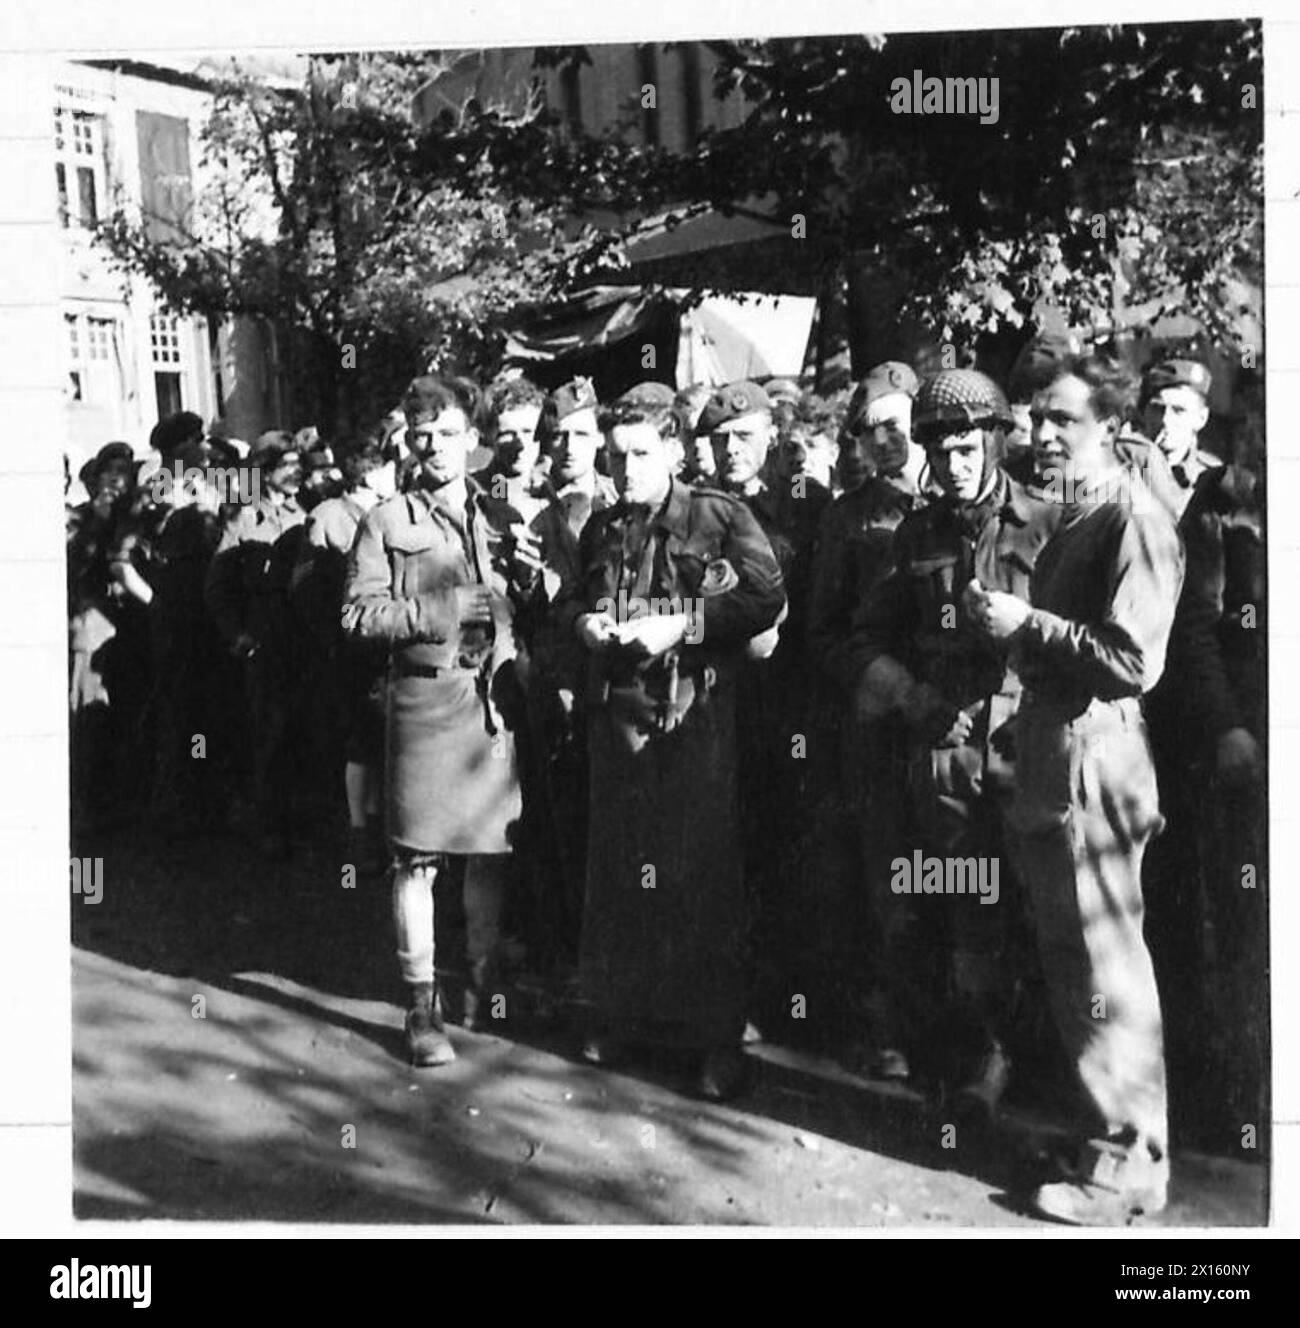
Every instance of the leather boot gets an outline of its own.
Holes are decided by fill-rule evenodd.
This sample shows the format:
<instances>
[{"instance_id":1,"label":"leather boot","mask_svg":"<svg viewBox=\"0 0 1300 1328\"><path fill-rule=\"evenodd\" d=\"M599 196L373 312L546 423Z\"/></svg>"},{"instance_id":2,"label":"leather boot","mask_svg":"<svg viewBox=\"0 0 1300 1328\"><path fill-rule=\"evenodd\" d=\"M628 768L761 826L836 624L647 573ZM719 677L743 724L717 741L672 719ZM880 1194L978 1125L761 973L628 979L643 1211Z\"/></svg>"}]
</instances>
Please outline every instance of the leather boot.
<instances>
[{"instance_id":1,"label":"leather boot","mask_svg":"<svg viewBox=\"0 0 1300 1328\"><path fill-rule=\"evenodd\" d=\"M955 1107L958 1112L986 1123L991 1123L996 1118L1000 1103L1010 1078L1011 1060L1003 1044L996 1039L990 1039L981 1056L970 1079L958 1089L955 1095Z\"/></svg>"},{"instance_id":2,"label":"leather boot","mask_svg":"<svg viewBox=\"0 0 1300 1328\"><path fill-rule=\"evenodd\" d=\"M433 983L412 985L412 1005L406 1017L405 1028L407 1049L413 1065L420 1067L438 1066L455 1060L455 1052L446 1034L434 996Z\"/></svg>"}]
</instances>

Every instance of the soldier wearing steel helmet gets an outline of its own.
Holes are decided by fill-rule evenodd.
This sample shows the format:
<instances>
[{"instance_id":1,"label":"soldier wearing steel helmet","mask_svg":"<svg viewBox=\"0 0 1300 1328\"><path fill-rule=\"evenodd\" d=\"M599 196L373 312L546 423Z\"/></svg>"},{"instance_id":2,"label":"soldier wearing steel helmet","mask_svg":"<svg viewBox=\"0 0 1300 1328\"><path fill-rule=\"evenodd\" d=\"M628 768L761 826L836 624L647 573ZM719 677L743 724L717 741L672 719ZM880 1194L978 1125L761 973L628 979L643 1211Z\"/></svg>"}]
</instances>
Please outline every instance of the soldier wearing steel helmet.
<instances>
[{"instance_id":1,"label":"soldier wearing steel helmet","mask_svg":"<svg viewBox=\"0 0 1300 1328\"><path fill-rule=\"evenodd\" d=\"M1033 497L999 467L1004 439L1013 422L1006 398L994 381L978 371L954 368L922 382L913 408L913 434L924 449L940 496L905 518L895 535L892 570L860 607L851 643L857 712L864 721L889 714L901 720L908 734L908 801L913 842L895 846L898 853L918 846L937 857L980 858L999 863L999 896L955 895L921 901L895 894L877 900L879 908L908 914L903 928L935 962L935 987L948 989L970 1024L966 1046L958 1037L950 1063L935 1067L944 1081L957 1083L959 1101L988 1116L996 1109L1010 1071L1007 1037L1016 970L1013 893L1004 852L1004 817L1012 782L1007 727L1018 705L1020 686L1004 646L977 633L961 601L970 582L1024 596L1039 551L1059 522L1063 508ZM951 1028L954 1007L931 1012Z\"/></svg>"}]
</instances>

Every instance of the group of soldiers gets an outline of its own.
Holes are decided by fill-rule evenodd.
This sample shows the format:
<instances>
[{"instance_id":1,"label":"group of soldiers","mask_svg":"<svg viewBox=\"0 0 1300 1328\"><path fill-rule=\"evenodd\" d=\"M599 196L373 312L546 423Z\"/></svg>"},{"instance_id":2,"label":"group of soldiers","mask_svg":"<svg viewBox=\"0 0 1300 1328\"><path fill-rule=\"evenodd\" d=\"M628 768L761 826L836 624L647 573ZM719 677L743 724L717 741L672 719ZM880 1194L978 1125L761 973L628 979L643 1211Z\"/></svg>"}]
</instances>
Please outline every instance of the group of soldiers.
<instances>
[{"instance_id":1,"label":"group of soldiers","mask_svg":"<svg viewBox=\"0 0 1300 1328\"><path fill-rule=\"evenodd\" d=\"M645 381L604 402L582 377L546 392L517 374L490 384L426 375L409 385L398 424L333 456L316 436L264 435L245 460L259 478L256 501L218 503L210 492L142 504L143 472L108 448L82 474L91 498L72 515L73 710L158 714L151 788L175 794L202 718L244 697L247 789L268 856L291 851L285 813L302 806L304 767L324 772L349 809L345 866L389 875L410 1058L423 1067L454 1060L447 1021L488 1029L511 1009L508 935L520 932L532 959L561 973L576 965L587 1060L617 1065L649 1045L683 1048L702 1096L729 1099L746 1087L745 1039L793 1037L810 1025L852 1031L854 1069L878 1078L932 1083L954 1113L978 1125L997 1119L1028 1014L1073 1069L1081 1110L1079 1144L1037 1158L1036 1210L1064 1221L1105 1225L1164 1208L1170 1178L1166 1054L1183 1093L1204 1098L1213 1075L1232 1120L1261 1121L1267 1004L1263 851L1263 448L1244 426L1223 458L1199 450L1212 383L1199 360L1160 360L1136 384L1118 361L1045 336L1022 352L1008 388L970 367L919 376L901 361L878 364L841 400L781 380L681 390ZM228 457L191 416L155 431L160 462L209 467ZM438 881L463 905L465 974L454 996L433 906ZM88 605L125 641L151 618L153 649L100 669ZM307 506L304 473L334 485ZM84 742L110 762L123 744Z\"/></svg>"}]
</instances>

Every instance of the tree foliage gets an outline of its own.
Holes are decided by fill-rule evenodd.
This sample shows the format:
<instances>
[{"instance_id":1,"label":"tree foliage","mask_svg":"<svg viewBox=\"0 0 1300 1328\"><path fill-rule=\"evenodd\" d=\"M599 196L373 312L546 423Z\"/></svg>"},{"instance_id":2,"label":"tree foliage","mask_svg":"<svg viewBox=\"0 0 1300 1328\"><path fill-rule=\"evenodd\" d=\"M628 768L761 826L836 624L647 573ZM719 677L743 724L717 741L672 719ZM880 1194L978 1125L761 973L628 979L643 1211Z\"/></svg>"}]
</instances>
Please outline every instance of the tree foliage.
<instances>
[{"instance_id":1,"label":"tree foliage","mask_svg":"<svg viewBox=\"0 0 1300 1328\"><path fill-rule=\"evenodd\" d=\"M1103 335L1115 331L1119 303L1142 307L1149 322L1175 309L1198 317L1219 345L1233 346L1241 308L1232 291L1262 280L1262 50L1258 21L846 37L713 44L718 95L740 90L752 107L741 126L705 134L696 151L683 159L650 150L626 165L639 198L729 201L775 194L775 215L803 213L825 263L846 271L871 264L907 274L910 292L903 308L944 338L959 341L1030 325L1047 305ZM890 101L894 80L924 77L998 79L998 118L897 114Z\"/></svg>"},{"instance_id":2,"label":"tree foliage","mask_svg":"<svg viewBox=\"0 0 1300 1328\"><path fill-rule=\"evenodd\" d=\"M524 194L495 158L515 158L535 137L545 111L535 100L515 111L474 105L421 125L412 110L415 94L446 69L438 53L312 57L301 87L276 86L234 63L214 88L213 111L202 133L201 186L188 232L181 242L153 240L142 216L116 211L100 234L119 263L147 277L174 309L205 314L260 316L296 333L299 411L315 408L352 427L391 403L406 378L430 367L489 373L499 361L505 320L522 303L548 300L582 282L608 246L594 228L574 222L575 203L557 177Z\"/></svg>"},{"instance_id":3,"label":"tree foliage","mask_svg":"<svg viewBox=\"0 0 1300 1328\"><path fill-rule=\"evenodd\" d=\"M540 94L544 69L587 60L583 47L538 50L532 94L498 106L470 98L423 119L412 112L418 93L454 67L456 52L312 56L300 87L273 86L231 62L204 133L203 187L184 243L153 243L138 218L119 211L102 231L117 260L150 278L173 307L211 314L257 314L301 331L313 376L326 382L340 417L353 422L392 397L403 376L429 365L488 373L498 365L506 326L523 310L628 269L627 243L649 215L760 205L772 218L807 217L806 239L831 289L848 289L864 270L899 273L907 293L893 314L915 318L936 337L969 346L984 337L1027 332L1049 310L1105 336L1137 308L1148 323L1174 309L1197 316L1220 347L1236 343L1243 291L1262 281L1262 69L1260 24L1229 22L708 43L717 96L743 95L747 111L737 126L704 131L689 151L674 153L615 134L592 136L565 124ZM998 79L998 117L897 114L890 101L895 79L925 77ZM358 371L339 370L340 347L351 344Z\"/></svg>"}]
</instances>

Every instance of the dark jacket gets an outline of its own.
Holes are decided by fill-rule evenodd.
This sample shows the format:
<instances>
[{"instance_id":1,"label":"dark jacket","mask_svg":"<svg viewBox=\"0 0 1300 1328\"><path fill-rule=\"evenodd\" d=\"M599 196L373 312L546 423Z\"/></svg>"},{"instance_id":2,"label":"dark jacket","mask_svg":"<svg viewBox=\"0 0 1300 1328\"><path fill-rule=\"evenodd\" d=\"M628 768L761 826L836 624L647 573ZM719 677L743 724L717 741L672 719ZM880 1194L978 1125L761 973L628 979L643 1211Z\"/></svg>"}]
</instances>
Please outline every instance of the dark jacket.
<instances>
[{"instance_id":1,"label":"dark jacket","mask_svg":"<svg viewBox=\"0 0 1300 1328\"><path fill-rule=\"evenodd\" d=\"M229 643L245 632L269 649L284 645L285 609L290 579L304 533L306 513L293 497L278 506L265 497L258 504L237 506L228 516L206 579L206 602L220 632Z\"/></svg>"},{"instance_id":2,"label":"dark jacket","mask_svg":"<svg viewBox=\"0 0 1300 1328\"><path fill-rule=\"evenodd\" d=\"M1028 600L1030 576L1040 551L1060 523L1066 509L1035 497L1005 474L1000 474L992 494L975 510L965 510L943 497L907 516L894 535L893 568L859 608L846 654L848 672L855 685L871 662L886 654L906 667L913 678L929 683L955 705L964 708L1006 688L1007 650L972 628L960 601L967 584L974 578L986 589L1003 591Z\"/></svg>"},{"instance_id":3,"label":"dark jacket","mask_svg":"<svg viewBox=\"0 0 1300 1328\"><path fill-rule=\"evenodd\" d=\"M848 694L858 680L850 648L854 615L874 587L890 570L894 533L907 515L922 505L924 500L885 479L873 478L831 503L822 519L814 563L806 632L808 649L818 667Z\"/></svg>"}]
</instances>

